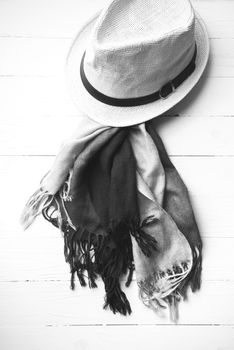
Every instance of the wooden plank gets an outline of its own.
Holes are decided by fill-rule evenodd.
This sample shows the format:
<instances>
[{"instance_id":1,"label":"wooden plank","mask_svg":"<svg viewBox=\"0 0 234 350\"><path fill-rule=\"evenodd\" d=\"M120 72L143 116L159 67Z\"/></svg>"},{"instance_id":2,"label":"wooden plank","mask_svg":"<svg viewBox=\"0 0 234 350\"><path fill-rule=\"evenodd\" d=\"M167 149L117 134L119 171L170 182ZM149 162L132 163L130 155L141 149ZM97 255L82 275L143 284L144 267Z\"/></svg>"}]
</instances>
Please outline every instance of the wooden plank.
<instances>
[{"instance_id":1,"label":"wooden plank","mask_svg":"<svg viewBox=\"0 0 234 350\"><path fill-rule=\"evenodd\" d=\"M48 37L53 36L54 37L60 36L64 37L68 36L75 35L77 29L84 21L95 13L108 2L105 0L88 0L84 2L72 0L66 1L57 1L53 0L49 2L45 0L39 1L41 2L26 0L21 0L16 2L8 1L1 1L0 33L3 35L38 36Z\"/></svg>"},{"instance_id":2,"label":"wooden plank","mask_svg":"<svg viewBox=\"0 0 234 350\"><path fill-rule=\"evenodd\" d=\"M233 158L217 157L172 157L173 161L184 180L190 192L193 205L200 229L203 236L212 237L234 237L233 223L234 191L233 181L234 175ZM53 157L2 157L0 162L1 196L5 199L0 202L0 210L5 214L0 217L1 235L6 236L13 234L17 234L22 231L19 226L19 218L23 207L31 194L38 188L41 178L49 169L53 161ZM47 231L47 226L42 226L40 222L34 231ZM12 204L14 199L14 205Z\"/></svg>"},{"instance_id":3,"label":"wooden plank","mask_svg":"<svg viewBox=\"0 0 234 350\"><path fill-rule=\"evenodd\" d=\"M60 74L64 66L66 57L71 43L71 39L45 38L16 38L0 37L0 44L3 54L0 59L0 76L14 75L27 76L29 75L34 76L52 76Z\"/></svg>"},{"instance_id":4,"label":"wooden plank","mask_svg":"<svg viewBox=\"0 0 234 350\"><path fill-rule=\"evenodd\" d=\"M98 284L98 288L93 289L78 287L73 291L70 290L66 282L0 282L0 308L1 312L0 327L7 326L15 327L22 326L28 326L33 327L47 325L74 325L117 324L121 325L126 324L169 324L171 323L168 317L168 310L165 310L164 316L159 316L149 309L138 299L137 285L133 282L129 288L122 287L130 301L133 312L130 316L126 317L118 314L114 315L108 310L103 310L104 296L104 288L102 283ZM233 325L234 321L233 306L234 308L234 282L226 281L207 281L203 283L201 291L193 294L189 292L189 299L185 302L181 302L180 309L180 324L218 324Z\"/></svg>"},{"instance_id":5,"label":"wooden plank","mask_svg":"<svg viewBox=\"0 0 234 350\"><path fill-rule=\"evenodd\" d=\"M2 77L0 80L0 87L1 101L0 110L1 120L9 119L10 122L13 118L16 122L20 116L26 118L33 118L47 116L59 118L64 117L80 115L78 109L73 105L67 85L65 81L65 77L56 78L24 77ZM199 82L187 96L180 103L175 106L166 114L172 116L176 115L185 116L192 116L201 117L208 116L212 117L217 116L234 116L234 109L232 92L234 88L234 78L207 78L203 77Z\"/></svg>"},{"instance_id":6,"label":"wooden plank","mask_svg":"<svg viewBox=\"0 0 234 350\"><path fill-rule=\"evenodd\" d=\"M8 237L0 235L0 281L67 281L67 286L71 285L69 281L70 277L69 265L65 262L63 250L63 239L59 231L50 225L36 225L36 223L34 228L25 233L23 233L19 230L13 234L10 232ZM233 259L234 237L230 238L215 238L202 236L204 245L203 256L203 266L202 281L234 281L234 263Z\"/></svg>"},{"instance_id":7,"label":"wooden plank","mask_svg":"<svg viewBox=\"0 0 234 350\"><path fill-rule=\"evenodd\" d=\"M232 238L234 235L233 222L232 218L233 214L234 197L232 196L197 195L199 196L191 196L194 209L201 233L203 237L228 238ZM29 186L17 191L19 199L14 199L14 208L12 208L12 202L11 198L6 200L6 198L0 207L5 215L0 218L1 231L0 236L4 238L7 237L12 237L13 240L17 237L21 237L22 229L19 224L19 219L22 209L29 197L35 190L36 186ZM42 234L44 231L45 237L54 237L54 233L46 221L46 226L44 221L37 219L37 220L30 232L33 236L37 236L38 233ZM58 235L57 231L55 235Z\"/></svg>"},{"instance_id":8,"label":"wooden plank","mask_svg":"<svg viewBox=\"0 0 234 350\"><path fill-rule=\"evenodd\" d=\"M24 233L19 226L18 218L24 203L53 161L51 155L56 153L61 141L73 131L79 113L70 100L62 73L64 59L71 41L81 24L107 0L88 0L84 2L78 0L40 1L24 0L12 1L1 0L0 5L0 45L3 53L0 58L0 92L1 96L0 113L0 155L8 154L12 157L1 157L0 168L1 185L0 222L0 336L2 350L29 349L103 349L116 348L140 349L144 346L150 349L179 349L234 350L234 282L232 254L234 233L232 220L234 203L233 169L233 125L234 107L233 103L234 73L233 60L234 22L233 17L234 1L192 1L195 7L206 22L211 40L211 57L209 66L202 80L187 98L158 120L158 127L173 160L188 186L204 241L203 283L201 292L189 296L189 302L183 303L180 309L180 322L178 326L171 325L167 318L161 319L144 307L138 299L136 282L126 291L134 312L128 319L102 310L104 291L101 281L98 290L83 289L79 286L73 293L69 288L69 269L63 258L63 242L58 231L40 218L30 230ZM37 155L37 157L21 157L26 154Z\"/></svg>"},{"instance_id":9,"label":"wooden plank","mask_svg":"<svg viewBox=\"0 0 234 350\"><path fill-rule=\"evenodd\" d=\"M19 218L23 207L29 195L37 188L39 181L51 164L51 157L2 157L0 173L2 184L1 194L4 199L0 204L0 209L5 215L0 217L1 235L1 246L2 255L0 265L2 269L1 276L2 280L35 279L69 279L68 266L64 263L63 252L63 243L58 230L41 218L37 220L33 227L24 234L19 225ZM233 240L234 236L233 223L234 189L232 185L234 175L234 171L232 158L186 157L173 157L173 161L182 175L192 195L192 200L198 222L204 242L204 279L228 279L233 280L233 270L234 266L232 260ZM221 254L223 259L216 259ZM12 189L9 196L9 186ZM12 195L15 195L13 204ZM39 257L44 256L44 261Z\"/></svg>"},{"instance_id":10,"label":"wooden plank","mask_svg":"<svg viewBox=\"0 0 234 350\"><path fill-rule=\"evenodd\" d=\"M233 197L234 193L234 189L232 183L234 174L233 161L232 157L187 157L171 157L171 158L184 180L190 192L194 197L201 196L213 196L218 199L227 196ZM0 173L3 184L9 183L13 192L17 190L19 204L22 204L27 196L31 193L33 189L37 188L40 180L49 169L53 162L54 157L41 157L1 157ZM1 193L5 195L4 200L12 199L8 193L9 189L7 185L1 188ZM16 177L16 171L17 175L17 180Z\"/></svg>"},{"instance_id":11,"label":"wooden plank","mask_svg":"<svg viewBox=\"0 0 234 350\"><path fill-rule=\"evenodd\" d=\"M27 0L18 0L17 2L9 1L0 1L0 36L41 37L75 37L79 27L93 14L99 9L103 7L109 0L87 0L84 2L73 0L62 0L58 1L52 0L49 3L45 0L41 0L40 2ZM224 36L233 37L233 30L234 25L233 16L234 6L233 1L209 1L205 1L191 1L194 7L204 19L206 22L211 36L216 37ZM210 8L212 2L212 12Z\"/></svg>"},{"instance_id":12,"label":"wooden plank","mask_svg":"<svg viewBox=\"0 0 234 350\"><path fill-rule=\"evenodd\" d=\"M3 55L0 56L0 76L45 76L50 77L57 76L63 72L65 62L72 40L63 38L28 38L0 37L0 46L2 49ZM234 37L231 38L210 39L211 51L211 56L209 68L205 73L206 76L211 77L234 77Z\"/></svg>"},{"instance_id":13,"label":"wooden plank","mask_svg":"<svg viewBox=\"0 0 234 350\"><path fill-rule=\"evenodd\" d=\"M189 118L185 116L179 116L177 117L160 117L154 121L155 126L162 138L167 148L168 153L171 155L180 156L180 155L184 156L188 155L195 156L233 156L234 144L232 134L234 118L216 117L209 117L205 116Z\"/></svg>"},{"instance_id":14,"label":"wooden plank","mask_svg":"<svg viewBox=\"0 0 234 350\"><path fill-rule=\"evenodd\" d=\"M34 118L37 116L43 117L44 116L55 116L58 118L61 116L77 115L78 113L71 100L64 77L60 78L27 77L0 77L0 93L2 97L0 107L1 119L9 118L14 119L13 123L17 121L19 115L30 118Z\"/></svg>"},{"instance_id":15,"label":"wooden plank","mask_svg":"<svg viewBox=\"0 0 234 350\"><path fill-rule=\"evenodd\" d=\"M1 343L4 350L15 350L19 349L30 350L46 350L44 349L71 350L77 349L84 350L109 350L110 348L114 350L122 349L135 350L141 350L145 348L152 350L156 348L159 350L172 349L189 350L214 350L214 348L218 350L232 350L234 345L234 336L233 327L225 327L212 325L206 326L174 326L146 325L142 326L138 325L130 325L123 327L107 325L98 325L95 327L86 326L44 327L21 327L17 328L9 327L0 328Z\"/></svg>"},{"instance_id":16,"label":"wooden plank","mask_svg":"<svg viewBox=\"0 0 234 350\"><path fill-rule=\"evenodd\" d=\"M155 120L155 126L164 140L165 144L170 155L183 156L216 156L234 156L234 151L233 133L234 125L234 118L212 117L206 117L208 116L190 118L185 116L177 117L167 117L163 116ZM0 155L56 155L60 146L64 141L69 139L79 124L79 116L66 116L62 117L52 116L33 116L26 118L13 116L10 118L6 117L2 117L0 123Z\"/></svg>"}]
</instances>

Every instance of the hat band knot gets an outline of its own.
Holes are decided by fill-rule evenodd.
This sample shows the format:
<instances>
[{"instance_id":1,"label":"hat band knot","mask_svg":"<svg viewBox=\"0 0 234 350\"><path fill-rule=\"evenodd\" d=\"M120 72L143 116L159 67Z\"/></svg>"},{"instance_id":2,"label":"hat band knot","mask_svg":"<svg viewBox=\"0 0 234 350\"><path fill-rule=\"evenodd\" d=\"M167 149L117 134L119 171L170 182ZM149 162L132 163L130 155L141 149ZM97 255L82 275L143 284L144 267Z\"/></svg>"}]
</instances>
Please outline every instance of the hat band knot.
<instances>
[{"instance_id":1,"label":"hat band knot","mask_svg":"<svg viewBox=\"0 0 234 350\"><path fill-rule=\"evenodd\" d=\"M194 72L196 66L195 62L197 53L197 49L196 44L194 52L192 59L182 72L177 75L176 77L165 84L157 91L148 95L143 96L134 98L116 98L108 96L95 89L93 85L89 82L85 74L84 69L84 65L85 51L81 60L80 69L80 74L81 80L85 88L89 93L91 95L97 100L105 104L113 106L122 107L131 107L143 105L153 102L160 99L165 99L179 86Z\"/></svg>"}]
</instances>

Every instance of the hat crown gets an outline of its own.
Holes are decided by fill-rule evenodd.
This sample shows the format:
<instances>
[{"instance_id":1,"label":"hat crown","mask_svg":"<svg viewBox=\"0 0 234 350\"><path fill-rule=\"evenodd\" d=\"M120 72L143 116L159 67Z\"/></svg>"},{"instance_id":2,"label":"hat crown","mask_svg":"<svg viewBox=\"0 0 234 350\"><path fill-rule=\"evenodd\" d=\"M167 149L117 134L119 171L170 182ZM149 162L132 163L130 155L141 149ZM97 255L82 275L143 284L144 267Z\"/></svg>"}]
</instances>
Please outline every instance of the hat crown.
<instances>
[{"instance_id":1,"label":"hat crown","mask_svg":"<svg viewBox=\"0 0 234 350\"><path fill-rule=\"evenodd\" d=\"M84 70L89 82L98 90L107 96L118 98L125 98L138 97L150 94L158 90L166 83L178 75L188 64L193 56L195 43L194 34L195 15L189 0L114 0L102 11L92 31L86 51Z\"/></svg>"},{"instance_id":2,"label":"hat crown","mask_svg":"<svg viewBox=\"0 0 234 350\"><path fill-rule=\"evenodd\" d=\"M187 26L191 24L191 18L193 15L193 10L188 0L115 0L109 5L107 10L100 16L94 31L93 36L96 44L102 49L118 48L135 45L137 46L143 42L156 42L168 35L172 35L174 31L182 31L187 29Z\"/></svg>"}]
</instances>

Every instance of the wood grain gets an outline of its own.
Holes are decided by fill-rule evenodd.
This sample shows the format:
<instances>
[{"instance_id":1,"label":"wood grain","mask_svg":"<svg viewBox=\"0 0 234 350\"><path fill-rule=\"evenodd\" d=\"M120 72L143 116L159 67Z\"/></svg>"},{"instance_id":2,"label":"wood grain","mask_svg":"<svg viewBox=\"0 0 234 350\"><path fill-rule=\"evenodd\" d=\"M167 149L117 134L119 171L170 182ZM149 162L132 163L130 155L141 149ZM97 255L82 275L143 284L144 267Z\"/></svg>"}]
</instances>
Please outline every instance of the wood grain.
<instances>
[{"instance_id":1,"label":"wood grain","mask_svg":"<svg viewBox=\"0 0 234 350\"><path fill-rule=\"evenodd\" d=\"M74 325L117 324L121 325L126 324L154 325L161 324L171 324L167 309L161 317L157 316L153 311L147 308L139 301L136 283L132 283L128 290L123 285L123 289L130 301L133 312L130 316L125 316L118 314L114 315L108 310L103 310L104 298L104 291L103 284L100 282L97 289L82 288L77 286L77 290L71 291L67 282L61 281L38 281L19 282L1 282L1 298L0 302L1 314L0 326L8 326L17 327L21 326L66 325ZM204 281L202 291L192 294L190 292L188 302L181 302L179 324L214 324L233 325L234 289L234 281Z\"/></svg>"},{"instance_id":2,"label":"wood grain","mask_svg":"<svg viewBox=\"0 0 234 350\"><path fill-rule=\"evenodd\" d=\"M55 77L62 73L65 65L67 54L72 42L71 38L36 38L32 37L28 38L22 37L17 38L13 37L0 37L0 45L4 54L0 56L0 76L6 76L10 77L15 76L22 76L26 77L30 76L37 77ZM228 77L234 77L234 38L225 37L223 38L210 38L210 48L212 55L210 62L209 68L204 75L213 78ZM234 25L232 29L234 33ZM17 55L17 61L15 58Z\"/></svg>"},{"instance_id":3,"label":"wood grain","mask_svg":"<svg viewBox=\"0 0 234 350\"><path fill-rule=\"evenodd\" d=\"M201 80L187 97L155 122L173 161L188 187L204 243L203 280L201 292L189 295L189 301L181 304L180 311L179 325L172 325L166 312L164 319L159 317L142 305L138 298L135 277L131 287L126 292L131 302L133 314L127 318L102 310L104 293L103 283L99 280L97 291L79 287L74 291L69 290L69 268L63 258L63 240L59 231L39 217L31 229L24 233L19 225L19 217L23 206L28 197L37 187L41 178L50 167L62 141L66 140L76 127L80 113L72 103L66 83L65 62L67 52L80 26L109 0L39 0L0 0L0 174L1 188L0 213L0 348L4 350L90 349L105 350L110 348L139 350L143 348L165 350L173 349L190 350L234 350L234 262L233 258L234 240L233 212L234 208L234 134L234 0L192 0L193 5L206 22L210 38L211 52L208 66Z\"/></svg>"},{"instance_id":4,"label":"wood grain","mask_svg":"<svg viewBox=\"0 0 234 350\"><path fill-rule=\"evenodd\" d=\"M39 326L33 327L16 327L14 330L14 336L12 336L12 328L8 327L0 328L0 334L2 341L3 349L17 350L22 348L26 350L36 350L53 349L62 350L66 349L77 350L91 350L95 349L99 350L120 349L128 349L141 350L145 348L152 350L156 348L159 350L174 349L187 350L189 345L190 350L204 349L209 350L232 350L234 338L233 326L220 327L220 325L208 325L204 326L194 325L180 325L174 326L166 325L146 325L142 326L136 325L128 325L124 326L114 325L105 325L100 324L93 326L87 326L83 325L79 326L53 326L43 327Z\"/></svg>"},{"instance_id":5,"label":"wood grain","mask_svg":"<svg viewBox=\"0 0 234 350\"><path fill-rule=\"evenodd\" d=\"M41 0L39 4L37 1L25 0L14 1L6 0L1 0L0 23L0 35L10 37L33 37L73 38L86 19L90 17L108 2L108 0L88 0L82 2L75 0L62 0L58 1L52 0L49 3L45 0ZM234 7L233 0L221 0L217 1L211 0L193 0L192 3L194 7L204 19L208 26L210 36L219 38L224 36L233 37L233 9Z\"/></svg>"},{"instance_id":6,"label":"wood grain","mask_svg":"<svg viewBox=\"0 0 234 350\"><path fill-rule=\"evenodd\" d=\"M212 156L223 156L234 157L233 133L234 125L234 117L212 116L201 116L190 118L187 116L168 116L158 117L155 123L158 131L163 139L168 151L171 156ZM31 117L25 117L21 116L13 118L7 117L1 118L0 125L0 137L2 141L2 145L0 151L0 156L15 155L31 155L38 156L47 155L54 156L58 151L61 144L71 137L78 124L79 116L37 116L32 112Z\"/></svg>"}]
</instances>

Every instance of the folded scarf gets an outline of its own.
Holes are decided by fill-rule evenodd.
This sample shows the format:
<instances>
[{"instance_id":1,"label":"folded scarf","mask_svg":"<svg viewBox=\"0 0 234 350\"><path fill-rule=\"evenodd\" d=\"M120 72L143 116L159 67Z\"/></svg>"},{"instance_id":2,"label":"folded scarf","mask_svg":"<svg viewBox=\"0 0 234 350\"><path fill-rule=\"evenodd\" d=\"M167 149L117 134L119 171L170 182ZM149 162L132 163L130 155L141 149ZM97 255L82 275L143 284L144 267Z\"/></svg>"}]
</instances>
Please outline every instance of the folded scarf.
<instances>
[{"instance_id":1,"label":"folded scarf","mask_svg":"<svg viewBox=\"0 0 234 350\"><path fill-rule=\"evenodd\" d=\"M71 289L75 288L75 275L82 286L96 287L96 279L100 275L105 285L105 308L109 307L114 313L118 312L125 315L131 313L130 303L121 288L121 278L127 274L125 286L129 286L135 269L140 298L144 304L159 313L169 306L171 319L175 323L178 319L178 302L185 297L190 286L193 292L200 288L202 252L202 242L193 212L187 189L180 176L170 160L162 141L151 122L124 128L105 127L85 117L80 122L79 127L72 137L63 144L50 171L43 177L39 189L31 196L22 213L21 221L25 230L41 212L45 218L62 231L64 239L64 251L66 262L70 264L71 278Z\"/></svg>"}]
</instances>

